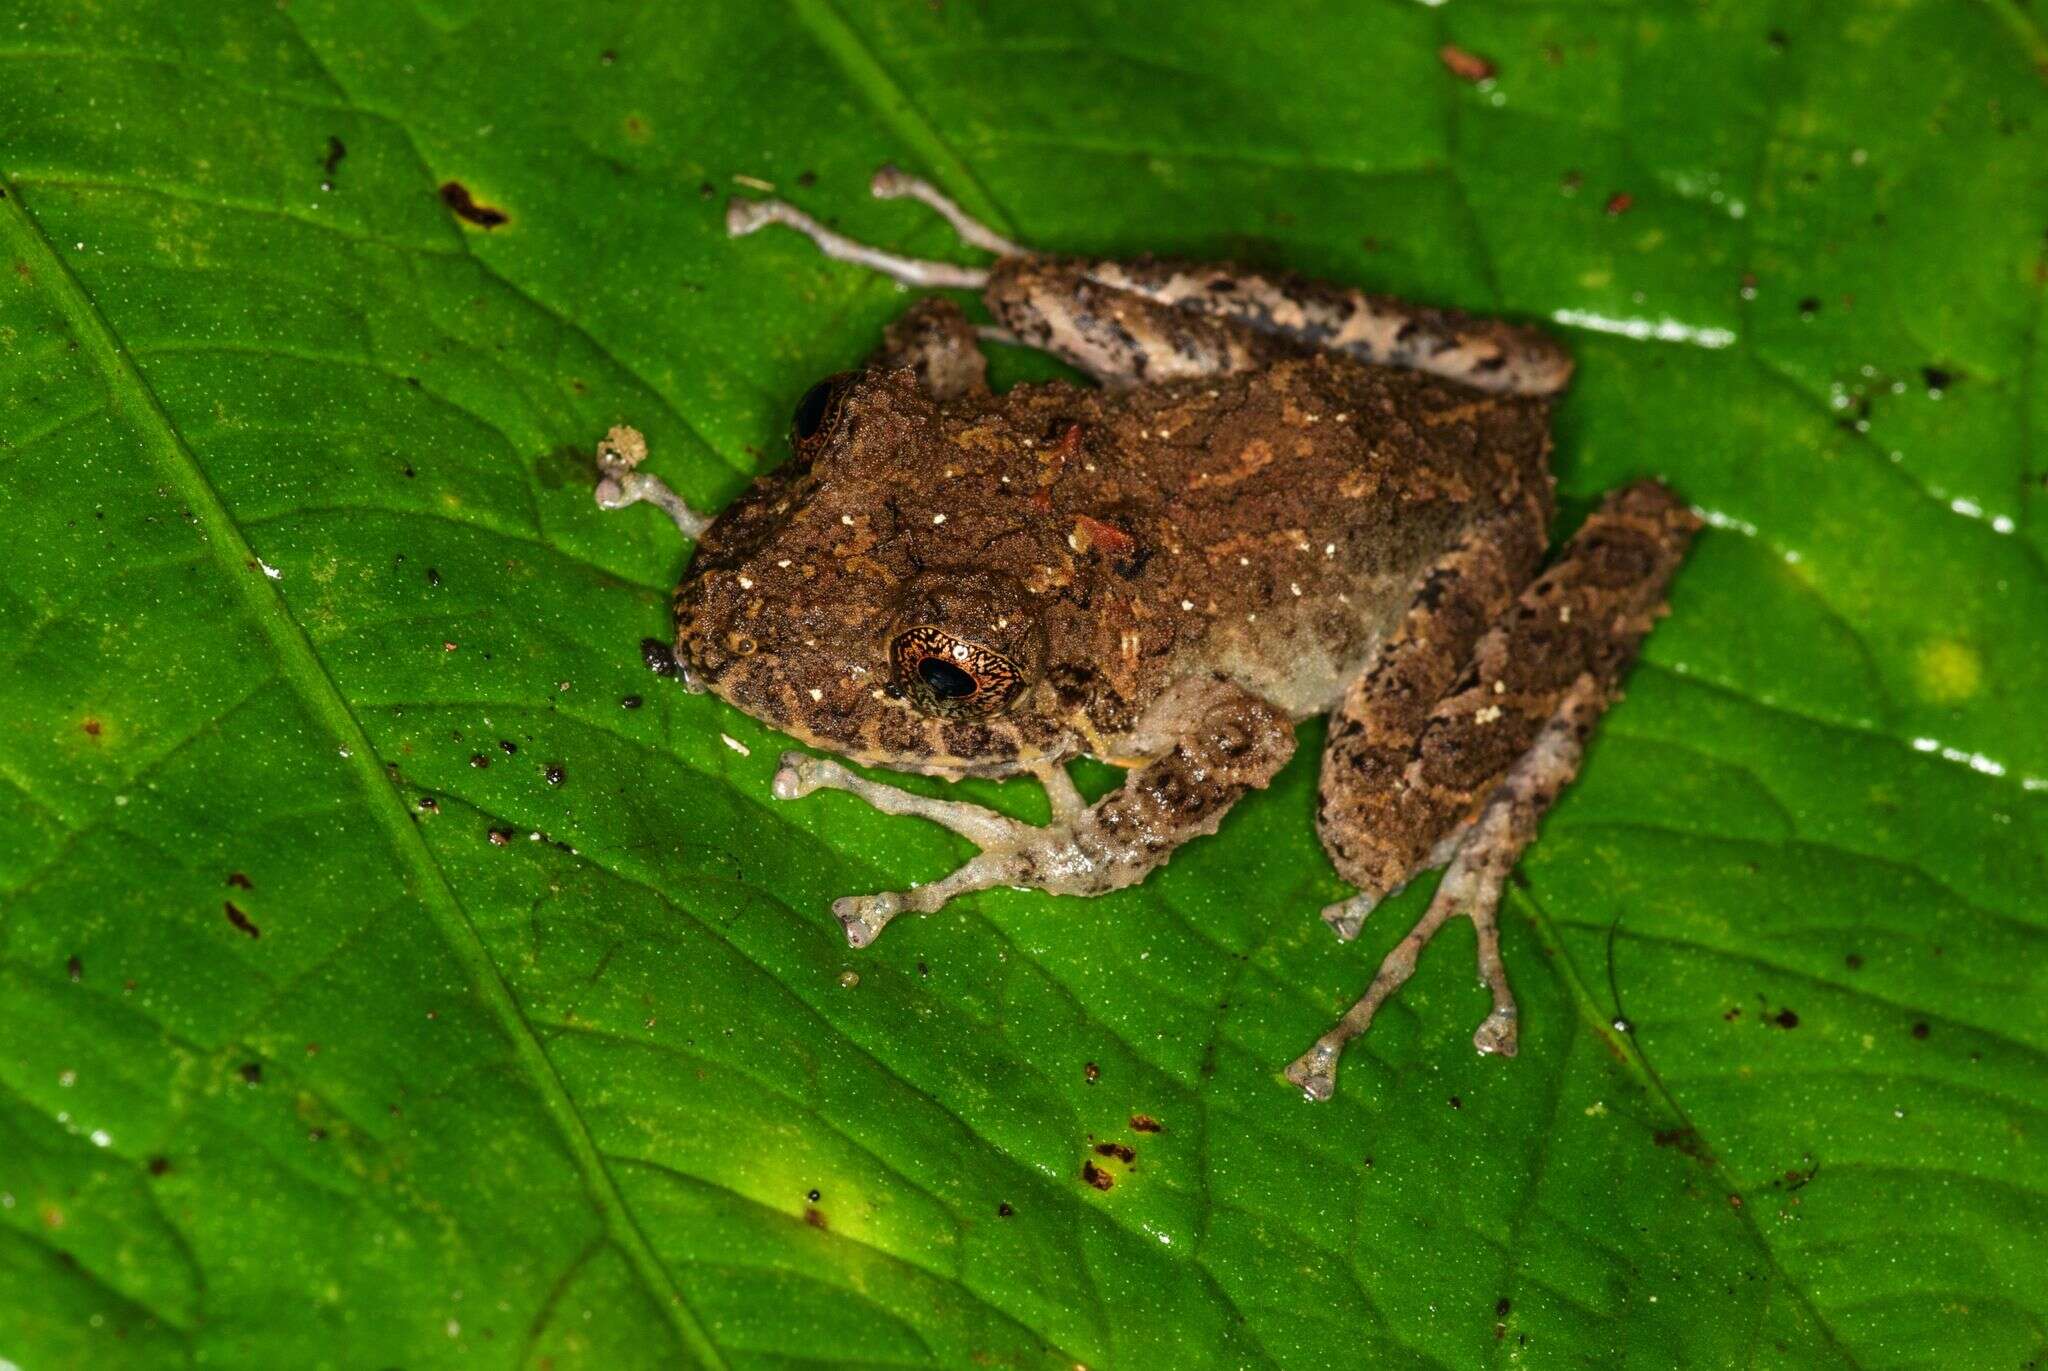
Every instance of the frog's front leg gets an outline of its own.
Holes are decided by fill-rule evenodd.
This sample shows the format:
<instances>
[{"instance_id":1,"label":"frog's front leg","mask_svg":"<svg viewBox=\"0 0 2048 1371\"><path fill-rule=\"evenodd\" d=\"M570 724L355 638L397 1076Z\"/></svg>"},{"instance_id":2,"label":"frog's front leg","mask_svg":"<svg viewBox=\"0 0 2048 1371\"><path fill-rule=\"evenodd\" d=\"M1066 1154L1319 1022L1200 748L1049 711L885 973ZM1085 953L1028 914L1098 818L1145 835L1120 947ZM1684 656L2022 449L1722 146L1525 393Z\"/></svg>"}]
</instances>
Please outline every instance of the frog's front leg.
<instances>
[{"instance_id":1,"label":"frog's front leg","mask_svg":"<svg viewBox=\"0 0 2048 1371\"><path fill-rule=\"evenodd\" d=\"M1614 493L1591 515L1557 560L1504 608L1472 647L1464 670L1415 726L1407 678L1348 695L1331 730L1319 801L1325 846L1360 894L1323 912L1340 936L1351 938L1378 898L1447 858L1450 866L1422 920L1387 955L1364 996L1286 1072L1311 1097L1324 1100L1334 1091L1338 1055L1414 971L1420 951L1447 922L1461 914L1472 917L1478 937L1478 972L1494 1006L1473 1037L1479 1052L1515 1054L1518 1016L1500 954L1497 915L1503 882L1549 806L1577 770L1585 740L1660 610L1663 592L1698 527L1698 519L1660 484L1644 481Z\"/></svg>"},{"instance_id":2,"label":"frog's front leg","mask_svg":"<svg viewBox=\"0 0 2048 1371\"><path fill-rule=\"evenodd\" d=\"M1268 783L1294 751L1292 721L1273 706L1221 678L1205 678L1176 686L1156 713L1157 723L1181 739L1162 755L1134 769L1120 788L1087 806L1061 768L1049 765L1037 771L1048 792L1053 822L1040 828L964 802L926 798L858 776L836 761L790 752L773 782L776 798L794 799L822 788L846 790L887 813L919 816L948 827L981 847L981 853L942 879L905 892L841 898L833 907L853 947L866 946L899 912L932 913L957 895L1001 885L1075 895L1101 894L1139 882L1189 839L1213 832L1239 797Z\"/></svg>"},{"instance_id":3,"label":"frog's front leg","mask_svg":"<svg viewBox=\"0 0 2048 1371\"><path fill-rule=\"evenodd\" d=\"M952 300L936 296L922 299L886 328L882 344L867 358L869 368L912 371L923 389L937 402L987 391L987 360L980 350L978 330Z\"/></svg>"}]
</instances>

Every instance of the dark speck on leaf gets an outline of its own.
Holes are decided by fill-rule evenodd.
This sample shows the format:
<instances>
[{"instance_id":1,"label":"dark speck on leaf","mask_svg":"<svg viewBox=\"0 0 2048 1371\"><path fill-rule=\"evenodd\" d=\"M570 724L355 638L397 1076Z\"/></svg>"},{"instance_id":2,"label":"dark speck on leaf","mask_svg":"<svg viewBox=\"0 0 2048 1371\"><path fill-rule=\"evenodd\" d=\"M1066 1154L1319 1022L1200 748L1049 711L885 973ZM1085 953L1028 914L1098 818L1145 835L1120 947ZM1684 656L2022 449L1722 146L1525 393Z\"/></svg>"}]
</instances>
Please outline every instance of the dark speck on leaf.
<instances>
[{"instance_id":1,"label":"dark speck on leaf","mask_svg":"<svg viewBox=\"0 0 2048 1371\"><path fill-rule=\"evenodd\" d=\"M238 1070L239 1077L247 1084L252 1085L261 1084L263 1077L262 1063L255 1061L251 1061L243 1064Z\"/></svg>"},{"instance_id":2,"label":"dark speck on leaf","mask_svg":"<svg viewBox=\"0 0 2048 1371\"><path fill-rule=\"evenodd\" d=\"M1929 1024L1923 1020L1912 1024L1911 1033L1916 1040L1925 1040L1931 1032Z\"/></svg>"},{"instance_id":3,"label":"dark speck on leaf","mask_svg":"<svg viewBox=\"0 0 2048 1371\"><path fill-rule=\"evenodd\" d=\"M1158 1133L1163 1131L1163 1126L1158 1120L1146 1114L1140 1113L1130 1116L1130 1125L1134 1131L1145 1133Z\"/></svg>"},{"instance_id":4,"label":"dark speck on leaf","mask_svg":"<svg viewBox=\"0 0 2048 1371\"><path fill-rule=\"evenodd\" d=\"M509 740L501 739L498 744L500 750L509 756L517 753L518 749L516 744Z\"/></svg>"},{"instance_id":5,"label":"dark speck on leaf","mask_svg":"<svg viewBox=\"0 0 2048 1371\"><path fill-rule=\"evenodd\" d=\"M1845 958L1845 965L1850 970L1860 970L1864 964L1864 959L1860 954L1850 953Z\"/></svg>"},{"instance_id":6,"label":"dark speck on leaf","mask_svg":"<svg viewBox=\"0 0 2048 1371\"><path fill-rule=\"evenodd\" d=\"M808 169L799 173L795 179L796 186L807 188L816 184L818 174L813 170Z\"/></svg>"},{"instance_id":7,"label":"dark speck on leaf","mask_svg":"<svg viewBox=\"0 0 2048 1371\"><path fill-rule=\"evenodd\" d=\"M437 588L443 584L443 579L437 569L430 567L425 574L429 586Z\"/></svg>"},{"instance_id":8,"label":"dark speck on leaf","mask_svg":"<svg viewBox=\"0 0 2048 1371\"><path fill-rule=\"evenodd\" d=\"M411 479L416 477L416 471L414 467L409 464L402 468L402 473L404 477Z\"/></svg>"},{"instance_id":9,"label":"dark speck on leaf","mask_svg":"<svg viewBox=\"0 0 2048 1371\"><path fill-rule=\"evenodd\" d=\"M147 1169L151 1176L161 1176L169 1172L172 1167L167 1157L159 1155L148 1158Z\"/></svg>"},{"instance_id":10,"label":"dark speck on leaf","mask_svg":"<svg viewBox=\"0 0 2048 1371\"><path fill-rule=\"evenodd\" d=\"M807 1198L811 1203L818 1203L822 1198L820 1189L813 1188L808 1191Z\"/></svg>"},{"instance_id":11,"label":"dark speck on leaf","mask_svg":"<svg viewBox=\"0 0 2048 1371\"><path fill-rule=\"evenodd\" d=\"M494 845L503 847L510 843L512 836L510 830L503 828L491 828L488 833L489 841Z\"/></svg>"},{"instance_id":12,"label":"dark speck on leaf","mask_svg":"<svg viewBox=\"0 0 2048 1371\"><path fill-rule=\"evenodd\" d=\"M1626 192L1618 192L1610 196L1604 207L1606 213L1611 216L1618 216L1624 214L1633 206L1633 195Z\"/></svg>"},{"instance_id":13,"label":"dark speck on leaf","mask_svg":"<svg viewBox=\"0 0 2048 1371\"><path fill-rule=\"evenodd\" d=\"M1129 1164L1135 1160L1135 1150L1127 1144L1105 1142L1095 1144L1094 1150L1098 1155L1113 1157L1122 1162Z\"/></svg>"},{"instance_id":14,"label":"dark speck on leaf","mask_svg":"<svg viewBox=\"0 0 2048 1371\"><path fill-rule=\"evenodd\" d=\"M560 765L550 765L544 772L545 779L550 786L560 786L566 778L566 773Z\"/></svg>"},{"instance_id":15,"label":"dark speck on leaf","mask_svg":"<svg viewBox=\"0 0 2048 1371\"><path fill-rule=\"evenodd\" d=\"M1015 1212L1012 1206L1007 1202L1002 1202L998 1204L997 1212L998 1216L1005 1218L1012 1216Z\"/></svg>"},{"instance_id":16,"label":"dark speck on leaf","mask_svg":"<svg viewBox=\"0 0 2048 1371\"><path fill-rule=\"evenodd\" d=\"M223 906L225 915L234 927L253 939L261 938L260 930L241 909L231 901L226 901Z\"/></svg>"},{"instance_id":17,"label":"dark speck on leaf","mask_svg":"<svg viewBox=\"0 0 2048 1371\"><path fill-rule=\"evenodd\" d=\"M226 879L227 886L248 890L253 888L251 880L245 873L238 871L230 873Z\"/></svg>"},{"instance_id":18,"label":"dark speck on leaf","mask_svg":"<svg viewBox=\"0 0 2048 1371\"><path fill-rule=\"evenodd\" d=\"M1097 1167L1091 1162L1084 1162L1080 1177L1089 1185L1098 1190L1107 1191L1113 1187L1114 1179L1109 1173Z\"/></svg>"},{"instance_id":19,"label":"dark speck on leaf","mask_svg":"<svg viewBox=\"0 0 2048 1371\"><path fill-rule=\"evenodd\" d=\"M1816 316L1820 309L1821 303L1817 297L1808 296L1801 299L1797 306L1800 316L1804 319L1810 319Z\"/></svg>"},{"instance_id":20,"label":"dark speck on leaf","mask_svg":"<svg viewBox=\"0 0 2048 1371\"><path fill-rule=\"evenodd\" d=\"M425 795L419 798L417 807L421 813L434 814L439 812L438 800L433 795Z\"/></svg>"},{"instance_id":21,"label":"dark speck on leaf","mask_svg":"<svg viewBox=\"0 0 2048 1371\"><path fill-rule=\"evenodd\" d=\"M1511 1310L1511 1303L1508 1298L1502 1297L1497 1300L1494 1311L1497 1317L1505 1318Z\"/></svg>"},{"instance_id":22,"label":"dark speck on leaf","mask_svg":"<svg viewBox=\"0 0 2048 1371\"><path fill-rule=\"evenodd\" d=\"M1099 1080L1100 1074L1100 1069L1096 1063L1091 1061L1084 1064L1084 1078L1087 1083L1092 1084Z\"/></svg>"},{"instance_id":23,"label":"dark speck on leaf","mask_svg":"<svg viewBox=\"0 0 2048 1371\"><path fill-rule=\"evenodd\" d=\"M337 136L329 135L326 141L326 149L322 164L323 171L330 178L334 175L339 164L347 155L347 148Z\"/></svg>"},{"instance_id":24,"label":"dark speck on leaf","mask_svg":"<svg viewBox=\"0 0 2048 1371\"><path fill-rule=\"evenodd\" d=\"M1456 1095L1451 1095L1448 1101L1450 1107L1455 1110L1462 1110L1462 1101L1460 1097Z\"/></svg>"},{"instance_id":25,"label":"dark speck on leaf","mask_svg":"<svg viewBox=\"0 0 2048 1371\"><path fill-rule=\"evenodd\" d=\"M1713 1159L1704 1142L1696 1130L1690 1127L1657 1130L1653 1134L1653 1145L1662 1148L1672 1148L1704 1165L1711 1164Z\"/></svg>"},{"instance_id":26,"label":"dark speck on leaf","mask_svg":"<svg viewBox=\"0 0 2048 1371\"><path fill-rule=\"evenodd\" d=\"M1955 382L1957 375L1945 369L1929 366L1922 368L1921 375L1924 383L1930 394L1938 395L1949 389Z\"/></svg>"},{"instance_id":27,"label":"dark speck on leaf","mask_svg":"<svg viewBox=\"0 0 2048 1371\"><path fill-rule=\"evenodd\" d=\"M628 710L636 710L642 707L644 702L642 696L630 694L621 698L620 703L621 707Z\"/></svg>"},{"instance_id":28,"label":"dark speck on leaf","mask_svg":"<svg viewBox=\"0 0 2048 1371\"><path fill-rule=\"evenodd\" d=\"M824 1212L813 1206L805 1209L804 1220L808 1225L821 1230L829 1229L829 1224Z\"/></svg>"},{"instance_id":29,"label":"dark speck on leaf","mask_svg":"<svg viewBox=\"0 0 2048 1371\"><path fill-rule=\"evenodd\" d=\"M451 180L440 186L439 195L443 203L461 219L488 231L509 222L509 216L502 210L478 203L468 188L458 181Z\"/></svg>"},{"instance_id":30,"label":"dark speck on leaf","mask_svg":"<svg viewBox=\"0 0 2048 1371\"><path fill-rule=\"evenodd\" d=\"M1783 1029L1790 1030L1796 1028L1800 1022L1798 1014L1788 1008L1780 1010L1777 1014L1771 1017L1770 1022Z\"/></svg>"},{"instance_id":31,"label":"dark speck on leaf","mask_svg":"<svg viewBox=\"0 0 2048 1371\"><path fill-rule=\"evenodd\" d=\"M482 769L487 768L490 764L490 760L486 754L478 753L471 756L469 763L473 768Z\"/></svg>"},{"instance_id":32,"label":"dark speck on leaf","mask_svg":"<svg viewBox=\"0 0 2048 1371\"><path fill-rule=\"evenodd\" d=\"M608 67L614 64L617 60L617 55L615 51L611 50L605 50L600 55L600 60L601 64Z\"/></svg>"},{"instance_id":33,"label":"dark speck on leaf","mask_svg":"<svg viewBox=\"0 0 2048 1371\"><path fill-rule=\"evenodd\" d=\"M1778 50L1783 50L1788 44L1788 38L1784 30L1773 28L1768 35L1768 41L1771 47Z\"/></svg>"},{"instance_id":34,"label":"dark speck on leaf","mask_svg":"<svg viewBox=\"0 0 2048 1371\"><path fill-rule=\"evenodd\" d=\"M67 959L66 968L69 979L74 982L80 982L82 978L82 962L79 956L74 954Z\"/></svg>"}]
</instances>

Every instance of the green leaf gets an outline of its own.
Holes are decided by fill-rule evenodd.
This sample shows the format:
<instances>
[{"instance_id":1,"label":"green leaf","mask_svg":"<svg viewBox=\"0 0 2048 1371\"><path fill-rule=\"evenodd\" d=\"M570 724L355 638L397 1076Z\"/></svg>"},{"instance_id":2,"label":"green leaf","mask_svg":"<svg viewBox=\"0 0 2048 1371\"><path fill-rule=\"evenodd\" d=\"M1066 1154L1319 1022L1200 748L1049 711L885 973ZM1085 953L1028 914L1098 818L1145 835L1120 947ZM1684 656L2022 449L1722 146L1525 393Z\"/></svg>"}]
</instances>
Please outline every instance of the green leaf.
<instances>
[{"instance_id":1,"label":"green leaf","mask_svg":"<svg viewBox=\"0 0 2048 1371\"><path fill-rule=\"evenodd\" d=\"M2042 1124L2048 927L2048 336L2048 43L2020 0L1576 4L1045 6L953 4L120 3L21 0L0 39L0 517L12 532L0 616L0 1367L94 1366L2023 1366L2048 1349L2048 1169ZM955 251L930 215L863 194L883 160L914 166L1024 240L1058 251L1236 256L1558 327L1581 361L1558 421L1557 468L1569 511L1633 474L1662 473L1712 517L1642 664L1511 893L1505 952L1526 1016L1519 1060L1475 1057L1470 931L1450 930L1317 1107L1277 1074L1362 986L1428 894L1411 889L1345 948L1313 916L1339 888L1312 836L1316 728L1285 775L1142 888L1087 903L992 892L848 951L829 898L935 877L963 854L948 834L831 796L773 804L774 734L641 668L685 551L653 511L598 512L586 454L615 421L647 431L656 469L712 509L778 458L788 408L811 380L858 360L904 295L782 233L729 242L720 212L738 177L762 179L856 234L928 254ZM1136 1147L1106 1193L1079 1180L1095 1141ZM1476 86L1446 70L1447 43L1498 66ZM1024 787L968 787L1026 814Z\"/></svg>"}]
</instances>

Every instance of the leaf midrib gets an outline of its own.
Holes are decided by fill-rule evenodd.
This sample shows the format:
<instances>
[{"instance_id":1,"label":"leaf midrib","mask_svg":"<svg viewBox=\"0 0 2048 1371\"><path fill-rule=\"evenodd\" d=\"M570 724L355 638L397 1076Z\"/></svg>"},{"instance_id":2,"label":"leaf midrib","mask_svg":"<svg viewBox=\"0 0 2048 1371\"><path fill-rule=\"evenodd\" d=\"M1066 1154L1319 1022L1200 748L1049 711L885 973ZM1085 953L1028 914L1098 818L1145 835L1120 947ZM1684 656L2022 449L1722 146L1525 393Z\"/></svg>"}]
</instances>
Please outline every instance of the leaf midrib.
<instances>
[{"instance_id":1,"label":"leaf midrib","mask_svg":"<svg viewBox=\"0 0 2048 1371\"><path fill-rule=\"evenodd\" d=\"M386 831L396 858L414 880L415 893L509 1043L566 1146L610 1238L624 1254L682 1345L704 1367L722 1368L727 1365L629 1211L577 1106L443 871L385 777L384 766L370 739L275 585L264 575L256 553L117 332L32 215L12 177L0 166L0 234L33 269L32 274L106 382L110 410L126 416L150 456L189 508L244 608L273 647L282 677L333 739L361 786L367 807Z\"/></svg>"}]
</instances>

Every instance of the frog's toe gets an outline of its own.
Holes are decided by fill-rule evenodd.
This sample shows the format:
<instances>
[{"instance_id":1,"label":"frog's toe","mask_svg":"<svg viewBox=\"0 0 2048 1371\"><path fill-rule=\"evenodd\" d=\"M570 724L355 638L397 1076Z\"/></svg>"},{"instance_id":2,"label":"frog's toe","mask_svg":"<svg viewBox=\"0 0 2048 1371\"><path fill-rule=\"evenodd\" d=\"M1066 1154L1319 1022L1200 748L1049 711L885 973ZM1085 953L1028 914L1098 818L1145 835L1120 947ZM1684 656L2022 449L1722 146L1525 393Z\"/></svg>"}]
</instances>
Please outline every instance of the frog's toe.
<instances>
[{"instance_id":1,"label":"frog's toe","mask_svg":"<svg viewBox=\"0 0 2048 1371\"><path fill-rule=\"evenodd\" d=\"M1510 1002L1496 1006L1475 1032L1473 1040L1476 1050L1482 1054L1496 1054L1511 1058L1518 1053L1518 1015L1516 1006Z\"/></svg>"},{"instance_id":2,"label":"frog's toe","mask_svg":"<svg viewBox=\"0 0 2048 1371\"><path fill-rule=\"evenodd\" d=\"M771 792L777 800L787 801L801 798L812 793L819 787L819 781L807 765L812 759L794 750L784 752L779 760L779 767L771 782Z\"/></svg>"},{"instance_id":3,"label":"frog's toe","mask_svg":"<svg viewBox=\"0 0 2048 1371\"><path fill-rule=\"evenodd\" d=\"M887 923L904 908L903 897L893 891L874 895L844 897L833 902L832 911L844 929L849 946L863 948L873 943Z\"/></svg>"},{"instance_id":4,"label":"frog's toe","mask_svg":"<svg viewBox=\"0 0 2048 1371\"><path fill-rule=\"evenodd\" d=\"M1328 905L1321 910L1320 917L1328 924L1339 939L1348 942L1357 937L1366 919L1378 902L1378 895L1363 891L1345 900Z\"/></svg>"},{"instance_id":5,"label":"frog's toe","mask_svg":"<svg viewBox=\"0 0 2048 1371\"><path fill-rule=\"evenodd\" d=\"M1302 1090L1307 1098L1317 1101L1327 1101L1335 1092L1337 1066L1342 1044L1333 1045L1320 1041L1285 1069L1287 1079Z\"/></svg>"}]
</instances>

